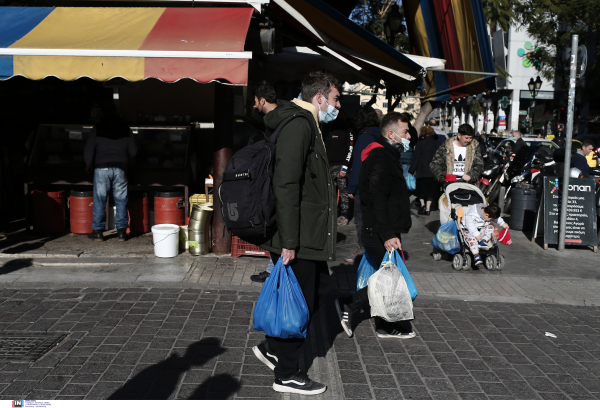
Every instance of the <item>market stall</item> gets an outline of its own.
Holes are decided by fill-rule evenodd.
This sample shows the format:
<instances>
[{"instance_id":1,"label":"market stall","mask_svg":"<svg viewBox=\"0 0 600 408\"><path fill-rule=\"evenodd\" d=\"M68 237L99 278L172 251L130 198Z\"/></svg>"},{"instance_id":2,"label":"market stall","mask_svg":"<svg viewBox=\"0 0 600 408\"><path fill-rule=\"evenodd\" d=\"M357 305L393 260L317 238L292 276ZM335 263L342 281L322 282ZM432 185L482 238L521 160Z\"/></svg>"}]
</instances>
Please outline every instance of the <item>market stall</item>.
<instances>
[{"instance_id":1,"label":"market stall","mask_svg":"<svg viewBox=\"0 0 600 408\"><path fill-rule=\"evenodd\" d=\"M190 126L169 126L146 125L130 127L139 152L129 166L128 182L130 191L142 191L148 193L164 190L183 190L186 214L191 175L190 162ZM25 174L25 195L37 188L51 187L69 190L74 187L93 186L93 174L86 172L83 151L87 140L94 130L93 125L52 125L44 124L39 127ZM26 217L29 221L29 210Z\"/></svg>"}]
</instances>

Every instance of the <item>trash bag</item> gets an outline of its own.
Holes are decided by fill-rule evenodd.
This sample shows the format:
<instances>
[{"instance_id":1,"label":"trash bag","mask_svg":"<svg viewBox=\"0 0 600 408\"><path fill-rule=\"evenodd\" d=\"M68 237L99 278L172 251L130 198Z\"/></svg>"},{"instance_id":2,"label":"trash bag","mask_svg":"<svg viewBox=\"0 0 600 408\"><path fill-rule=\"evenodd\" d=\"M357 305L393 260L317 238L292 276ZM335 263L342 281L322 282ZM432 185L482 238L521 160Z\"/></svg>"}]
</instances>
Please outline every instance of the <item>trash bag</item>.
<instances>
[{"instance_id":1,"label":"trash bag","mask_svg":"<svg viewBox=\"0 0 600 408\"><path fill-rule=\"evenodd\" d=\"M368 280L378 269L375 261L366 251L363 256L360 264L357 271L357 284L356 289L357 291L367 286Z\"/></svg>"},{"instance_id":2,"label":"trash bag","mask_svg":"<svg viewBox=\"0 0 600 408\"><path fill-rule=\"evenodd\" d=\"M454 220L451 220L441 225L436 234L433 238L431 243L433 247L453 255L460 251L460 244L457 235L457 228Z\"/></svg>"},{"instance_id":3,"label":"trash bag","mask_svg":"<svg viewBox=\"0 0 600 408\"><path fill-rule=\"evenodd\" d=\"M378 316L389 322L394 322L414 319L412 299L405 280L396 265L391 260L383 263L380 269L368 279L368 295L371 312L371 316Z\"/></svg>"},{"instance_id":4,"label":"trash bag","mask_svg":"<svg viewBox=\"0 0 600 408\"><path fill-rule=\"evenodd\" d=\"M403 277L405 281L410 294L412 300L414 301L418 294L416 286L403 260L399 255L397 250L393 250L392 257L391 261L396 265ZM381 266L389 260L389 253L386 253Z\"/></svg>"},{"instance_id":5,"label":"trash bag","mask_svg":"<svg viewBox=\"0 0 600 408\"><path fill-rule=\"evenodd\" d=\"M410 191L414 191L416 188L416 180L415 176L409 173L406 174L405 178L407 186Z\"/></svg>"},{"instance_id":6,"label":"trash bag","mask_svg":"<svg viewBox=\"0 0 600 408\"><path fill-rule=\"evenodd\" d=\"M281 257L264 284L258 299L253 313L255 330L262 331L269 336L279 338L306 338L309 316L308 306L298 282L290 266L283 265L283 261Z\"/></svg>"}]
</instances>

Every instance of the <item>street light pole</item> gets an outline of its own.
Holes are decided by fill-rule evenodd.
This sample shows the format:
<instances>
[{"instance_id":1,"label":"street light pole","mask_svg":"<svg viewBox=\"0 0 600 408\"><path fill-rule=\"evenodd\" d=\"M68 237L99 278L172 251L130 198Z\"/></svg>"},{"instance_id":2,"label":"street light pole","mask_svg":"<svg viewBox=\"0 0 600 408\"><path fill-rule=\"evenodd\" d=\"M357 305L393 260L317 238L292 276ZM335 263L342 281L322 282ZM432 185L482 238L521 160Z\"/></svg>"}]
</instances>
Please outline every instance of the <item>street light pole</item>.
<instances>
[{"instance_id":1,"label":"street light pole","mask_svg":"<svg viewBox=\"0 0 600 408\"><path fill-rule=\"evenodd\" d=\"M568 97L567 120L567 134L565 148L565 154L563 180L561 191L562 196L559 230L558 251L564 251L565 247L566 225L568 196L568 192L570 172L571 154L573 126L574 114L574 106L577 68L578 39L578 35L573 35L572 40L569 87Z\"/></svg>"},{"instance_id":2,"label":"street light pole","mask_svg":"<svg viewBox=\"0 0 600 408\"><path fill-rule=\"evenodd\" d=\"M532 118L531 122L530 133L533 134L534 132L535 115L536 101L536 97L540 89L543 82L538 75L535 81L531 77L528 84L528 88L532 97L533 101L531 105L532 113Z\"/></svg>"}]
</instances>

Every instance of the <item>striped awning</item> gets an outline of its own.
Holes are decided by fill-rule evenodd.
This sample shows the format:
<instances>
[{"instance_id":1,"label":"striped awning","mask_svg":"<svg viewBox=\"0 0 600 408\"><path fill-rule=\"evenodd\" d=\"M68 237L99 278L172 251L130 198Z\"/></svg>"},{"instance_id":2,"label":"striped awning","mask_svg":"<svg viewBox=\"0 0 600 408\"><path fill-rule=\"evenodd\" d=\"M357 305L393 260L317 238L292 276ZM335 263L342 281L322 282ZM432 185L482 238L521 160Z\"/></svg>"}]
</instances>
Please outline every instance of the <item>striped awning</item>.
<instances>
[{"instance_id":1,"label":"striped awning","mask_svg":"<svg viewBox=\"0 0 600 408\"><path fill-rule=\"evenodd\" d=\"M495 73L495 68L481 0L403 0L403 6L413 53L422 56L442 59L446 61L446 69L450 70ZM429 71L424 79L425 91L425 100L447 101L496 89L495 78L491 76L475 74L436 72Z\"/></svg>"},{"instance_id":2,"label":"striped awning","mask_svg":"<svg viewBox=\"0 0 600 408\"><path fill-rule=\"evenodd\" d=\"M332 55L357 70L363 70L377 77L386 81L387 91L391 94L398 94L415 88L415 79L420 77L422 66L358 25L346 16L343 15L321 0L272 0L268 9L275 14L291 27L303 33L316 42L320 49Z\"/></svg>"},{"instance_id":3,"label":"striped awning","mask_svg":"<svg viewBox=\"0 0 600 408\"><path fill-rule=\"evenodd\" d=\"M88 77L101 81L119 77L133 82L153 77L166 82L174 82L183 78L190 78L203 83L215 80L235 84L245 85L248 81L248 61L251 57L251 52L244 52L244 46L253 8L120 8L0 7L0 79L22 76L36 80L51 76L67 80Z\"/></svg>"}]
</instances>

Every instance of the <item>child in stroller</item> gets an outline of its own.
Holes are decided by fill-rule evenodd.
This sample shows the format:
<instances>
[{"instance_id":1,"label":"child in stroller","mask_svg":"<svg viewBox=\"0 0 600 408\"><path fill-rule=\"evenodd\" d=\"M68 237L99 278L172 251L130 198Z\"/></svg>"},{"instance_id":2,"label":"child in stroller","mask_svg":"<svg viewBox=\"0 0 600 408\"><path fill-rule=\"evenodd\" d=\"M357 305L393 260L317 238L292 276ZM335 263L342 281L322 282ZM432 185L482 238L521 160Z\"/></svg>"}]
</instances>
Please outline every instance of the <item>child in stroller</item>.
<instances>
[{"instance_id":1,"label":"child in stroller","mask_svg":"<svg viewBox=\"0 0 600 408\"><path fill-rule=\"evenodd\" d=\"M453 256L452 261L452 269L457 270L468 270L472 267L471 254L480 256L475 259L475 264L482 260L487 270L501 270L504 266L504 257L500 254L498 244L494 234L494 228L490 224L493 219L488 216L489 220L484 217L481 209L485 208L490 210L491 215L497 217L502 226L508 227L498 214L487 206L485 197L478 187L469 183L455 182L444 185L444 192L439 201L441 227L432 241L433 249L432 257L436 261L441 261L442 253L446 252ZM466 239L469 231L465 219L467 214L471 214L473 229L474 249ZM454 240L450 239L442 233L442 241L438 236L451 221L455 228L454 232L456 236ZM484 246L479 246L480 241L486 241ZM477 228L482 226L482 232Z\"/></svg>"},{"instance_id":2,"label":"child in stroller","mask_svg":"<svg viewBox=\"0 0 600 408\"><path fill-rule=\"evenodd\" d=\"M496 245L494 237L494 226L490 223L493 221L505 229L509 228L508 224L500 217L500 209L497 205L493 204L486 207L485 204L476 204L469 209L461 222L463 236L465 241L469 246L474 259L475 265L482 265L483 262L479 253L480 248L487 250Z\"/></svg>"}]
</instances>

